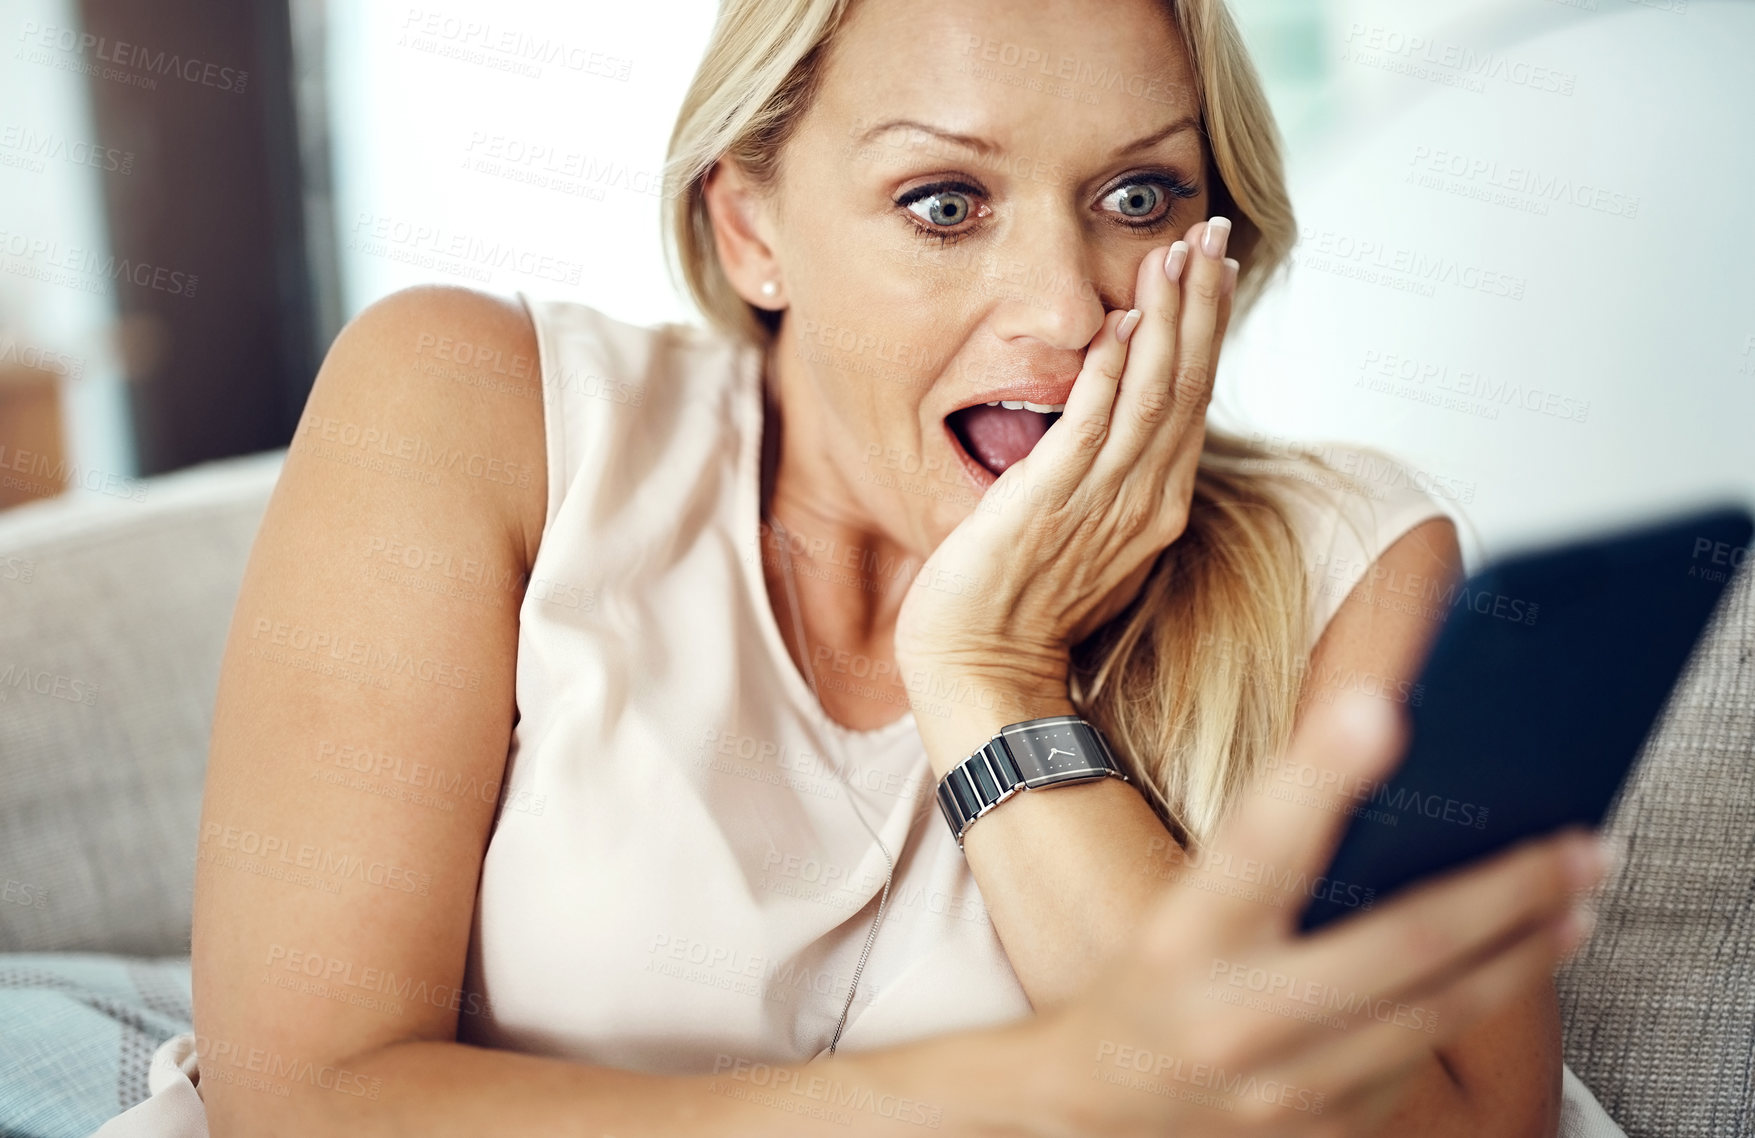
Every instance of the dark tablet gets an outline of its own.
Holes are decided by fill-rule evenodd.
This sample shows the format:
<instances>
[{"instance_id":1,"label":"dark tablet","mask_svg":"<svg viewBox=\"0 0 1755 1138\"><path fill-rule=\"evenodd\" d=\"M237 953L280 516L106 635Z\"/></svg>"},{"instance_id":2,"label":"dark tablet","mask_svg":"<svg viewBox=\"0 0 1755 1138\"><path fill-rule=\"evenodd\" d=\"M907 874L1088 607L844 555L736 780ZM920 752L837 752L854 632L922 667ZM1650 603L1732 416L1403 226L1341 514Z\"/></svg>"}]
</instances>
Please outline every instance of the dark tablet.
<instances>
[{"instance_id":1,"label":"dark tablet","mask_svg":"<svg viewBox=\"0 0 1755 1138\"><path fill-rule=\"evenodd\" d=\"M1340 887L1320 890L1301 918L1306 931L1358 910L1362 896L1377 904L1406 884L1567 824L1600 825L1731 578L1749 555L1752 521L1747 509L1717 507L1523 553L1490 565L1460 585L1406 709L1413 733L1397 772L1385 781L1346 789L1351 818L1326 877Z\"/></svg>"}]
</instances>

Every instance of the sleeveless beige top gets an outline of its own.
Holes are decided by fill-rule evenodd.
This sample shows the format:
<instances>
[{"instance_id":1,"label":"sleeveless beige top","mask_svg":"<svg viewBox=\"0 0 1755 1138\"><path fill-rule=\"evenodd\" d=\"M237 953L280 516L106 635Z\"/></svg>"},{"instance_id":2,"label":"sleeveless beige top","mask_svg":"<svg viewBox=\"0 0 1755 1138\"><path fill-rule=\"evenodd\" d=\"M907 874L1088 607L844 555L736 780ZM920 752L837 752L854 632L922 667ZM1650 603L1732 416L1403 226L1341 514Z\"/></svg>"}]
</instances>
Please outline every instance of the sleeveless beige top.
<instances>
[{"instance_id":1,"label":"sleeveless beige top","mask_svg":"<svg viewBox=\"0 0 1755 1138\"><path fill-rule=\"evenodd\" d=\"M515 679L518 714L502 798L483 866L464 987L484 997L458 1028L462 1041L653 1073L705 1072L732 1059L796 1063L827 1052L884 885L886 863L867 824L897 859L889 909L860 979L840 1049L861 1050L1028 1015L1031 1007L988 920L977 885L936 808L927 757L906 707L884 728L853 731L829 719L787 652L761 576L758 496L762 403L760 355L689 325L630 326L584 305L521 296L538 332L546 420L548 503L544 533L521 614ZM1370 494L1324 488L1333 505L1295 508L1315 604L1311 643L1376 554L1407 529L1441 510L1403 473L1370 478Z\"/></svg>"},{"instance_id":2,"label":"sleeveless beige top","mask_svg":"<svg viewBox=\"0 0 1755 1138\"><path fill-rule=\"evenodd\" d=\"M648 1072L712 1072L739 1060L803 1062L824 1053L838 1019L884 882L885 862L862 818L898 858L889 911L860 981L839 1048L856 1051L1025 1016L1031 1008L986 917L978 889L932 800L927 760L909 713L877 731L851 731L828 719L784 646L760 575L759 532L760 358L686 325L641 327L615 321L584 305L522 297L539 335L547 445L548 513L523 607L516 665L517 722L474 915L458 1038L466 1042ZM1287 500L1300 538L1313 599L1310 644L1383 549L1418 522L1441 512L1407 468L1360 448L1327 447L1323 457L1364 479L1362 490L1326 478ZM105 1123L94 1138L208 1138L194 1033L169 1037L153 1054L149 1097ZM1565 1138L1624 1138L1568 1068L1561 1130ZM1383 581L1379 604L1408 601L1397 581Z\"/></svg>"}]
</instances>

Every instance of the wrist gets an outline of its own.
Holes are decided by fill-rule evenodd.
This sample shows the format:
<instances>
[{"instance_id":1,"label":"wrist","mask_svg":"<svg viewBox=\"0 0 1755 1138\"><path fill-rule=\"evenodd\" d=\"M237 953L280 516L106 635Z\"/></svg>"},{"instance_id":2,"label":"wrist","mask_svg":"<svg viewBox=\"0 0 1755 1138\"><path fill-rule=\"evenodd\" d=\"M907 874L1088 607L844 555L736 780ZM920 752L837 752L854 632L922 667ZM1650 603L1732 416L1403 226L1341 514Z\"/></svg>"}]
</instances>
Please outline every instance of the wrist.
<instances>
[{"instance_id":1,"label":"wrist","mask_svg":"<svg viewBox=\"0 0 1755 1138\"><path fill-rule=\"evenodd\" d=\"M916 710L943 711L953 708L1016 709L1027 711L1035 706L1069 699L1070 655L1052 651L1029 651L1013 648L965 649L922 653L897 653L897 668Z\"/></svg>"},{"instance_id":2,"label":"wrist","mask_svg":"<svg viewBox=\"0 0 1755 1138\"><path fill-rule=\"evenodd\" d=\"M1070 698L1065 681L1008 672L922 669L911 673L904 666L903 675L909 679L910 703L936 779L941 777L1008 725L1039 718L1079 714Z\"/></svg>"},{"instance_id":3,"label":"wrist","mask_svg":"<svg viewBox=\"0 0 1755 1138\"><path fill-rule=\"evenodd\" d=\"M1014 1023L938 1036L896 1049L851 1055L846 1058L863 1066L870 1082L900 1092L902 1088L932 1107L931 1131L956 1138L1058 1138L1073 1132L1063 1121L1081 1113L1072 1099L1083 1088L1076 1086L1077 1075L1062 1071L1047 1077L1037 1076L1046 1058L1070 1052L1052 1032L1042 1030L1035 1015ZM1019 1072L1031 1072L1031 1078L1019 1079Z\"/></svg>"}]
</instances>

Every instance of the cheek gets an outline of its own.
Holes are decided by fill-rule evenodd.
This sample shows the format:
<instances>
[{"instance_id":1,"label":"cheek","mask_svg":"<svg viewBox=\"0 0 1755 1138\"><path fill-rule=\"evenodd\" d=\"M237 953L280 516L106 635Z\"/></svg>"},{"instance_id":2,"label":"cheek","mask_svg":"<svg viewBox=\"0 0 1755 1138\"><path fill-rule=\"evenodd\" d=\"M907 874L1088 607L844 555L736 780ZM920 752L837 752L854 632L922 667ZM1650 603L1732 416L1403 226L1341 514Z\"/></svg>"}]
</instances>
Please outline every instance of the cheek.
<instances>
[{"instance_id":1,"label":"cheek","mask_svg":"<svg viewBox=\"0 0 1755 1138\"><path fill-rule=\"evenodd\" d=\"M956 356L966 337L945 322L943 306L905 297L901 303L889 303L879 294L870 294L825 308L812 305L817 315L799 319L796 343L802 366L811 374L828 410L856 437L895 441L917 437L922 427L923 404L936 404L932 394L956 367Z\"/></svg>"}]
</instances>

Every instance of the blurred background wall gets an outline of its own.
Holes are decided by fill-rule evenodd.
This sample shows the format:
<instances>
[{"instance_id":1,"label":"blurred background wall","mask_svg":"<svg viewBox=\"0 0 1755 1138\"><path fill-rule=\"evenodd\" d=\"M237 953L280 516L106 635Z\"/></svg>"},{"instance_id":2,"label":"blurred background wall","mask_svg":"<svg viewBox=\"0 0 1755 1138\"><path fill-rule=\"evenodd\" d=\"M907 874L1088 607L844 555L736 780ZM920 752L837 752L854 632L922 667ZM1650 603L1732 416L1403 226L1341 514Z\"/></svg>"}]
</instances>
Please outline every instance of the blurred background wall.
<instances>
[{"instance_id":1,"label":"blurred background wall","mask_svg":"<svg viewBox=\"0 0 1755 1138\"><path fill-rule=\"evenodd\" d=\"M658 21L645 6L564 0L461 0L443 5L325 0L243 0L223 8L180 0L0 0L0 447L0 501L60 490L130 496L139 476L286 443L322 352L344 321L379 296L427 280L575 298L628 321L690 319L667 279L658 240L659 171L675 110L717 11L712 0L673 1ZM1401 456L1462 521L1471 558L1552 532L1726 494L1755 498L1755 217L1745 204L1755 177L1755 4L1713 0L1232 0L1283 127L1303 237L1289 274L1231 336L1213 412L1216 423L1269 440L1366 442ZM546 59L504 45L551 45Z\"/></svg>"}]
</instances>

